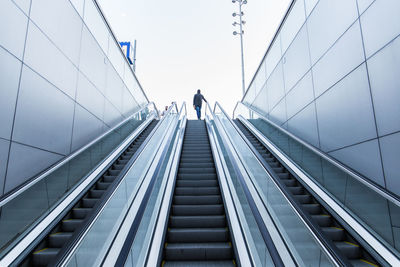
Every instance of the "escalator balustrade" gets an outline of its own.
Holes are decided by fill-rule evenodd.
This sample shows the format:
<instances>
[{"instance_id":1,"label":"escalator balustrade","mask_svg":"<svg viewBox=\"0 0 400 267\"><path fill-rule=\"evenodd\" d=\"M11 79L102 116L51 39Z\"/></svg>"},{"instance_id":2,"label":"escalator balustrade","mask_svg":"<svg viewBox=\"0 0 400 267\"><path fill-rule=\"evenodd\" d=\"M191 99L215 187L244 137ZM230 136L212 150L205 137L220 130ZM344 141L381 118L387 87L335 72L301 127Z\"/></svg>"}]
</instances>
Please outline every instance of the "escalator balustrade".
<instances>
[{"instance_id":1,"label":"escalator balustrade","mask_svg":"<svg viewBox=\"0 0 400 267\"><path fill-rule=\"evenodd\" d=\"M280 162L251 132L250 130L237 119L234 121L238 127L253 146L274 171L281 182L288 190L304 211L309 214L312 219L320 228L323 235L335 245L346 259L354 266L365 266L367 267L378 266L378 264L373 258L351 235L318 201Z\"/></svg>"},{"instance_id":2,"label":"escalator balustrade","mask_svg":"<svg viewBox=\"0 0 400 267\"><path fill-rule=\"evenodd\" d=\"M122 170L151 132L157 124L158 120L153 120L114 162L109 169L105 171L103 175L99 179L72 208L56 225L50 232L34 249L24 260L21 266L49 266L53 265L55 260L65 245L74 237L74 233L83 226L84 222L94 211L95 205L103 201L102 197L107 190L108 190Z\"/></svg>"}]
</instances>

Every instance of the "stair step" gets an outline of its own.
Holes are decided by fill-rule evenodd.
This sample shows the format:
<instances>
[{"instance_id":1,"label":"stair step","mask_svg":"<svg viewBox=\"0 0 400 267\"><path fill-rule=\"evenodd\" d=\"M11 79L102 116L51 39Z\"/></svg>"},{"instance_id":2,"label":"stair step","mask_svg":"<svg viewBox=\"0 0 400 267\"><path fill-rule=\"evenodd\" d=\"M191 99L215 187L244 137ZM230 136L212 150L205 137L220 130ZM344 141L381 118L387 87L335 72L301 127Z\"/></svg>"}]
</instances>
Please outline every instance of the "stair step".
<instances>
[{"instance_id":1,"label":"stair step","mask_svg":"<svg viewBox=\"0 0 400 267\"><path fill-rule=\"evenodd\" d=\"M211 174L216 172L215 168L198 168L193 167L189 168L179 168L178 173L181 174L197 174L199 173L206 174L210 173Z\"/></svg>"},{"instance_id":2,"label":"stair step","mask_svg":"<svg viewBox=\"0 0 400 267\"><path fill-rule=\"evenodd\" d=\"M197 242L195 243L208 242L227 242L229 239L229 233L227 228L183 228L185 229L177 228L173 228L168 231L168 243L190 243Z\"/></svg>"},{"instance_id":3,"label":"stair step","mask_svg":"<svg viewBox=\"0 0 400 267\"><path fill-rule=\"evenodd\" d=\"M62 220L62 228L63 232L73 232L82 224L83 220L84 219L65 219L67 220Z\"/></svg>"},{"instance_id":4,"label":"stair step","mask_svg":"<svg viewBox=\"0 0 400 267\"><path fill-rule=\"evenodd\" d=\"M215 179L211 179L213 180L177 180L176 182L176 186L179 187L214 187L218 186L218 181Z\"/></svg>"},{"instance_id":5,"label":"stair step","mask_svg":"<svg viewBox=\"0 0 400 267\"><path fill-rule=\"evenodd\" d=\"M98 201L100 199L94 198L83 198L81 201L83 209L84 208L93 208Z\"/></svg>"},{"instance_id":6,"label":"stair step","mask_svg":"<svg viewBox=\"0 0 400 267\"><path fill-rule=\"evenodd\" d=\"M312 215L312 218L316 221L318 225L322 227L326 227L330 226L332 221L331 220L331 216L329 215Z\"/></svg>"},{"instance_id":7,"label":"stair step","mask_svg":"<svg viewBox=\"0 0 400 267\"><path fill-rule=\"evenodd\" d=\"M225 227L226 225L226 217L223 215L216 215L214 216L171 216L170 219L170 227L173 228L196 228L203 227L207 228L218 227Z\"/></svg>"},{"instance_id":8,"label":"stair step","mask_svg":"<svg viewBox=\"0 0 400 267\"><path fill-rule=\"evenodd\" d=\"M288 187L289 191L293 194L295 195L299 195L303 193L304 193L304 191L303 187L299 186L294 186L292 187Z\"/></svg>"},{"instance_id":9,"label":"stair step","mask_svg":"<svg viewBox=\"0 0 400 267\"><path fill-rule=\"evenodd\" d=\"M323 227L322 229L323 231L331 240L336 241L341 241L345 238L345 234L344 229L335 227Z\"/></svg>"},{"instance_id":10,"label":"stair step","mask_svg":"<svg viewBox=\"0 0 400 267\"><path fill-rule=\"evenodd\" d=\"M231 260L228 260L224 261L167 261L163 262L162 266L165 267L234 267L237 265Z\"/></svg>"},{"instance_id":11,"label":"stair step","mask_svg":"<svg viewBox=\"0 0 400 267\"><path fill-rule=\"evenodd\" d=\"M172 213L174 216L178 216L205 215L223 215L224 213L224 209L222 204L218 204L214 205L172 205Z\"/></svg>"},{"instance_id":12,"label":"stair step","mask_svg":"<svg viewBox=\"0 0 400 267\"><path fill-rule=\"evenodd\" d=\"M115 180L116 176L104 175L103 178L103 182L107 183L111 183Z\"/></svg>"},{"instance_id":13,"label":"stair step","mask_svg":"<svg viewBox=\"0 0 400 267\"><path fill-rule=\"evenodd\" d=\"M233 255L232 246L228 243L173 243L168 243L165 248L165 258L168 260L227 260L232 259Z\"/></svg>"},{"instance_id":14,"label":"stair step","mask_svg":"<svg viewBox=\"0 0 400 267\"><path fill-rule=\"evenodd\" d=\"M196 205L215 204L220 204L222 203L222 199L220 195L210 195L206 196L174 196L174 204L181 205L191 205L198 204Z\"/></svg>"},{"instance_id":15,"label":"stair step","mask_svg":"<svg viewBox=\"0 0 400 267\"><path fill-rule=\"evenodd\" d=\"M175 195L189 195L193 196L198 195L215 195L220 194L220 191L218 187L177 187L175 190Z\"/></svg>"},{"instance_id":16,"label":"stair step","mask_svg":"<svg viewBox=\"0 0 400 267\"><path fill-rule=\"evenodd\" d=\"M310 203L312 204L303 204L302 207L311 215L316 215L321 213L321 208L320 204L314 203Z\"/></svg>"},{"instance_id":17,"label":"stair step","mask_svg":"<svg viewBox=\"0 0 400 267\"><path fill-rule=\"evenodd\" d=\"M106 190L91 189L90 192L90 197L93 198L97 199L101 198L105 191L106 193Z\"/></svg>"},{"instance_id":18,"label":"stair step","mask_svg":"<svg viewBox=\"0 0 400 267\"><path fill-rule=\"evenodd\" d=\"M204 173L194 174L182 174L178 173L178 179L196 180L208 180L217 179L217 174L215 173L208 173L202 174Z\"/></svg>"},{"instance_id":19,"label":"stair step","mask_svg":"<svg viewBox=\"0 0 400 267\"><path fill-rule=\"evenodd\" d=\"M49 235L48 239L49 243L49 247L56 248L60 248L72 237L73 233L71 232L59 232L57 233L56 233Z\"/></svg>"},{"instance_id":20,"label":"stair step","mask_svg":"<svg viewBox=\"0 0 400 267\"><path fill-rule=\"evenodd\" d=\"M294 198L301 204L306 204L311 202L312 198L311 196L307 194L302 194L304 195L293 195Z\"/></svg>"},{"instance_id":21,"label":"stair step","mask_svg":"<svg viewBox=\"0 0 400 267\"><path fill-rule=\"evenodd\" d=\"M346 241L344 242L335 242L335 244L342 253L349 259L356 259L360 258L361 254L360 251L361 253L360 247L357 245Z\"/></svg>"},{"instance_id":22,"label":"stair step","mask_svg":"<svg viewBox=\"0 0 400 267\"><path fill-rule=\"evenodd\" d=\"M99 190L104 190L108 188L111 184L112 183L104 182L97 182L96 184L96 188Z\"/></svg>"},{"instance_id":23,"label":"stair step","mask_svg":"<svg viewBox=\"0 0 400 267\"><path fill-rule=\"evenodd\" d=\"M60 250L59 248L45 248L34 252L32 255L32 262L34 266L46 266L56 257Z\"/></svg>"},{"instance_id":24,"label":"stair step","mask_svg":"<svg viewBox=\"0 0 400 267\"><path fill-rule=\"evenodd\" d=\"M75 219L83 219L93 210L90 208L73 208L72 213L72 217Z\"/></svg>"},{"instance_id":25,"label":"stair step","mask_svg":"<svg viewBox=\"0 0 400 267\"><path fill-rule=\"evenodd\" d=\"M199 168L212 168L214 167L214 163L200 163L194 162L192 163L180 163L179 167L184 168L194 168L192 167Z\"/></svg>"}]
</instances>

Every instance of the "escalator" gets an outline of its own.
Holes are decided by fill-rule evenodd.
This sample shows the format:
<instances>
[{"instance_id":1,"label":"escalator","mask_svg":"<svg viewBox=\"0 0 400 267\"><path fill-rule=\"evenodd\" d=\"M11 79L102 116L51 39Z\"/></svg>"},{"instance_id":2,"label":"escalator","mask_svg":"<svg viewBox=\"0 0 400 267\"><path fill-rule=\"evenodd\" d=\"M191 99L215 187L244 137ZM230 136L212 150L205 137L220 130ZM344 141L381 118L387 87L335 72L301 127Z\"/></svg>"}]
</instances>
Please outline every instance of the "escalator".
<instances>
[{"instance_id":1,"label":"escalator","mask_svg":"<svg viewBox=\"0 0 400 267\"><path fill-rule=\"evenodd\" d=\"M246 126L236 118L235 123L253 147L261 156L278 179L278 182L282 185L295 201L302 210L312 221L318 227L320 232L335 248L339 252L341 257L350 265L355 266L377 266L379 265L361 244L355 240L352 236L319 202L296 178L262 143L261 141L256 138Z\"/></svg>"},{"instance_id":2,"label":"escalator","mask_svg":"<svg viewBox=\"0 0 400 267\"><path fill-rule=\"evenodd\" d=\"M111 163L109 168L104 170L97 181L85 192L81 198L75 201L73 205L63 218L59 220L52 229L40 242L22 261L21 266L53 266L65 251L66 247L71 244L75 239L79 238L79 232L83 230L95 215L97 211L106 200L111 189L118 183L123 171L130 160L134 158L135 154L158 123L158 120L153 120L127 148Z\"/></svg>"},{"instance_id":3,"label":"escalator","mask_svg":"<svg viewBox=\"0 0 400 267\"><path fill-rule=\"evenodd\" d=\"M170 212L163 253L163 259L162 266L235 266L235 259L228 225L212 153L206 128L205 122L200 120L188 120L183 141L183 145Z\"/></svg>"}]
</instances>

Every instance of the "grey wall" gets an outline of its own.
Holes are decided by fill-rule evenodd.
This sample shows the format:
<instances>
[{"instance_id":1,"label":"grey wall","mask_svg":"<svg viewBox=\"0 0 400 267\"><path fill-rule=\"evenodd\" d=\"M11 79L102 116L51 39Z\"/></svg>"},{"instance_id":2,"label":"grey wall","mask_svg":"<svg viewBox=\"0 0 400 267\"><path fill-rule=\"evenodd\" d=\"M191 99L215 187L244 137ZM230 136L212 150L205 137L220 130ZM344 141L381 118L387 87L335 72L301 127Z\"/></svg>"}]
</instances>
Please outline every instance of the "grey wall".
<instances>
[{"instance_id":1,"label":"grey wall","mask_svg":"<svg viewBox=\"0 0 400 267\"><path fill-rule=\"evenodd\" d=\"M0 196L47 168L54 163L95 138L146 104L147 99L101 14L92 0L1 0L0 6Z\"/></svg>"},{"instance_id":2,"label":"grey wall","mask_svg":"<svg viewBox=\"0 0 400 267\"><path fill-rule=\"evenodd\" d=\"M286 129L336 158L380 185L400 196L400 37L400 0L297 0L291 10L261 63L243 100Z\"/></svg>"}]
</instances>

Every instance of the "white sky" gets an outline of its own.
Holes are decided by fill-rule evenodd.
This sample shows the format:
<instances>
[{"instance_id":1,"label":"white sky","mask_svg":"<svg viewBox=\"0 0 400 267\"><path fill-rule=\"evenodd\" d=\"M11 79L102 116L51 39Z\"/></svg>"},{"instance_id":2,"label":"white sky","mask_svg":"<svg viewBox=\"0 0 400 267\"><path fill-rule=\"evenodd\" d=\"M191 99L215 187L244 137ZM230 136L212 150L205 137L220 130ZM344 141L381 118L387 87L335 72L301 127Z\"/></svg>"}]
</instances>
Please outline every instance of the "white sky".
<instances>
[{"instance_id":1,"label":"white sky","mask_svg":"<svg viewBox=\"0 0 400 267\"><path fill-rule=\"evenodd\" d=\"M179 106L184 100L187 104L189 118L196 117L192 106L193 96L199 88L212 106L216 100L231 115L236 102L242 99L240 45L239 37L232 35L233 30L239 30L232 26L234 19L231 14L237 11L237 3L233 4L231 0L98 0L119 41L130 41L137 40L137 65L136 74L150 101L154 101L159 109L176 100ZM245 64L246 90L291 0L248 0L248 4L243 7L245 24L244 28Z\"/></svg>"}]
</instances>

